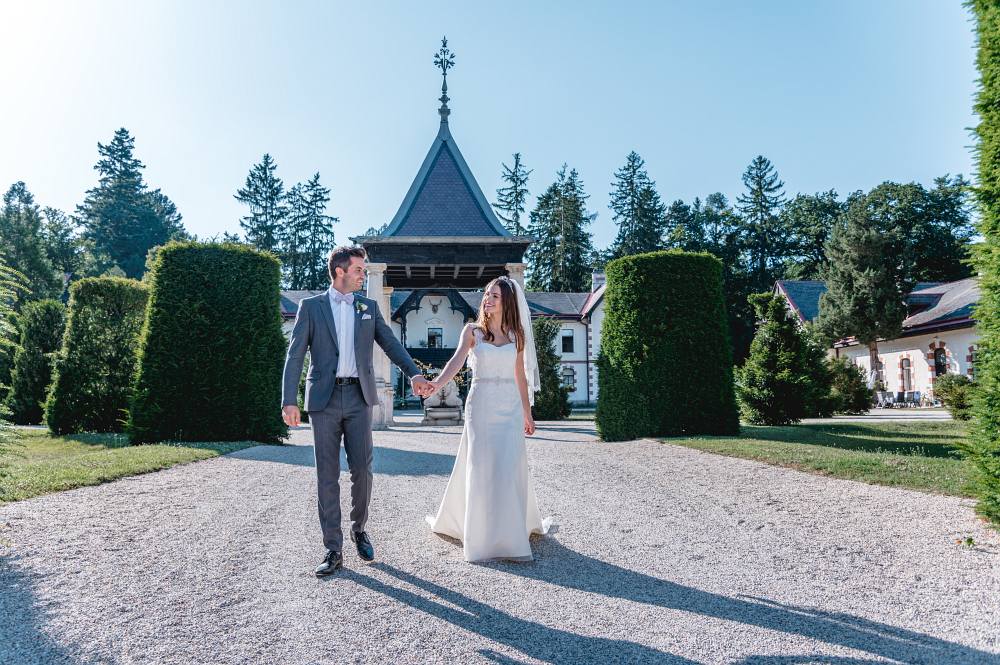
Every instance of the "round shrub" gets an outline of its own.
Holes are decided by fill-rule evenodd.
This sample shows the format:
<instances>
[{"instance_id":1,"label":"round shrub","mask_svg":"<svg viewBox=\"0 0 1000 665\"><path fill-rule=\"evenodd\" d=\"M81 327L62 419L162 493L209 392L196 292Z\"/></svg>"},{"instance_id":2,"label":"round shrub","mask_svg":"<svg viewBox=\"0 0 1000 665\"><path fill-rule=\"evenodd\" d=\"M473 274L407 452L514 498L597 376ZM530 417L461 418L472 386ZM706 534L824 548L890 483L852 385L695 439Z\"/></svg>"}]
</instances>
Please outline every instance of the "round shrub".
<instances>
[{"instance_id":1,"label":"round shrub","mask_svg":"<svg viewBox=\"0 0 1000 665\"><path fill-rule=\"evenodd\" d=\"M868 388L863 370L845 357L829 359L829 367L833 377L831 392L831 397L834 412L844 414L864 414L872 407L872 391Z\"/></svg>"},{"instance_id":2,"label":"round shrub","mask_svg":"<svg viewBox=\"0 0 1000 665\"><path fill-rule=\"evenodd\" d=\"M567 387L563 386L559 374L559 358L555 351L554 344L560 329L559 323L552 319L542 317L533 320L532 324L539 369L540 383L540 390L535 394L532 409L532 415L535 420L563 420L572 412L568 397L571 390Z\"/></svg>"},{"instance_id":3,"label":"round shrub","mask_svg":"<svg viewBox=\"0 0 1000 665\"><path fill-rule=\"evenodd\" d=\"M949 373L936 378L934 382L934 395L941 400L944 405L949 411L953 418L964 421L971 419L972 415L972 401L975 384L967 376Z\"/></svg>"},{"instance_id":4,"label":"round shrub","mask_svg":"<svg viewBox=\"0 0 1000 665\"><path fill-rule=\"evenodd\" d=\"M53 381L45 407L45 419L50 431L59 435L84 431L103 432L121 432L127 419L128 404L135 375L138 339L145 313L147 288L136 280L116 277L83 278L71 285L66 329L61 350L56 357Z\"/></svg>"},{"instance_id":5,"label":"round shrub","mask_svg":"<svg viewBox=\"0 0 1000 665\"><path fill-rule=\"evenodd\" d=\"M288 434L280 416L281 380L286 341L282 333L279 302L280 266L275 256L241 245L172 242L163 247L156 256L149 279L150 291L140 342L137 377L127 430L134 444L167 440L206 441L250 440L273 444Z\"/></svg>"},{"instance_id":6,"label":"round shrub","mask_svg":"<svg viewBox=\"0 0 1000 665\"><path fill-rule=\"evenodd\" d=\"M15 354L7 405L11 411L13 423L24 425L34 425L42 422L44 401L52 376L52 355L59 349L64 328L65 316L64 306L57 300L41 300L26 303L19 316L21 334L18 348Z\"/></svg>"},{"instance_id":7,"label":"round shrub","mask_svg":"<svg viewBox=\"0 0 1000 665\"><path fill-rule=\"evenodd\" d=\"M598 366L599 393L596 410L596 427L604 440L624 440L642 437L704 434L729 435L738 433L739 425L733 382L732 352L724 303L721 262L711 254L662 251L617 258L606 266L605 316Z\"/></svg>"}]
</instances>

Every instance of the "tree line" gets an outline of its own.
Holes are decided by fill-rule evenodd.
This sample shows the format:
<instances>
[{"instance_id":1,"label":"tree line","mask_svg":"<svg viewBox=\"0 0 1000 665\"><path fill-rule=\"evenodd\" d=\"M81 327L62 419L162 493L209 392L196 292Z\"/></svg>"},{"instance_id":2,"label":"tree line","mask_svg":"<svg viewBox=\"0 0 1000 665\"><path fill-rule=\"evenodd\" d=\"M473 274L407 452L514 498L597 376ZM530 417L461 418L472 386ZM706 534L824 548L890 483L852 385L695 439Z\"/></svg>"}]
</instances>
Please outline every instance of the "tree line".
<instances>
[{"instance_id":1,"label":"tree line","mask_svg":"<svg viewBox=\"0 0 1000 665\"><path fill-rule=\"evenodd\" d=\"M770 290L777 279L828 280L835 271L850 270L847 252L862 228L882 239L880 249L898 277L892 288L905 291L919 282L956 280L969 276L968 246L975 233L971 217L970 184L963 176L941 175L929 188L917 183L885 182L868 191L855 191L842 198L835 190L788 196L774 165L762 155L753 159L742 175L744 190L733 203L719 191L689 202L678 200L665 204L639 155L633 150L612 177L609 208L618 233L609 248L596 249L589 229L598 214L587 208L588 195L578 172L565 164L525 216L530 173L516 152L511 166L502 163L501 184L494 207L510 233L537 238L526 254L528 289L544 291L588 291L592 272L613 258L666 249L711 253L723 262L725 296L736 362L745 360L754 332L755 315L749 295Z\"/></svg>"}]
</instances>

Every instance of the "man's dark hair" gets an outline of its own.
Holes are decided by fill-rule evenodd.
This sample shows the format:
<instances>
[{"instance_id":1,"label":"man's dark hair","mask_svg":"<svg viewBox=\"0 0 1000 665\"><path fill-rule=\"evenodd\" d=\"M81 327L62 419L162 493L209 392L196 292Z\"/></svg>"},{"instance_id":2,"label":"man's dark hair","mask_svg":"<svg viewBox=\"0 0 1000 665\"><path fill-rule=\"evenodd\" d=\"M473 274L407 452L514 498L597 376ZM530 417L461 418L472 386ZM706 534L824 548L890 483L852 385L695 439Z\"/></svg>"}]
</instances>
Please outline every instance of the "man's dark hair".
<instances>
[{"instance_id":1,"label":"man's dark hair","mask_svg":"<svg viewBox=\"0 0 1000 665\"><path fill-rule=\"evenodd\" d=\"M336 274L335 269L338 267L346 272L350 264L351 257L357 257L363 259L367 259L367 254L363 247L357 246L341 246L332 250L328 259L328 269L331 281L335 278Z\"/></svg>"}]
</instances>

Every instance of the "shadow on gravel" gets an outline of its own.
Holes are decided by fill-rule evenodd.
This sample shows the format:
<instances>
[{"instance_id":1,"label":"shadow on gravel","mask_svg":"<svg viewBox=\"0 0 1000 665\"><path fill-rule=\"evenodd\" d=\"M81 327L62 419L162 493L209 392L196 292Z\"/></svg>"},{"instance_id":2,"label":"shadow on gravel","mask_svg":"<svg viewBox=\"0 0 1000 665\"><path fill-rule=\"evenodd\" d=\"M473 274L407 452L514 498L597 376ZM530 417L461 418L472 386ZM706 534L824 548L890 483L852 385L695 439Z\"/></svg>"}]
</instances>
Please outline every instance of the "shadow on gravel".
<instances>
[{"instance_id":1,"label":"shadow on gravel","mask_svg":"<svg viewBox=\"0 0 1000 665\"><path fill-rule=\"evenodd\" d=\"M696 665L694 661L632 642L580 635L518 618L455 591L415 576L385 563L373 563L370 567L434 596L427 598L400 587L388 584L371 576L345 569L341 577L396 600L410 607L517 650L530 658L550 663L600 662L605 663L661 663L665 665ZM490 653L496 662L509 664L517 661L492 651L479 651L485 656Z\"/></svg>"},{"instance_id":2,"label":"shadow on gravel","mask_svg":"<svg viewBox=\"0 0 1000 665\"><path fill-rule=\"evenodd\" d=\"M829 612L814 608L782 604L762 598L725 596L674 583L614 565L570 550L553 538L531 539L536 560L531 564L492 562L482 564L508 573L590 593L673 609L807 637L820 642L847 647L901 662L941 663L949 662L1000 663L1000 656L957 643L845 613ZM869 662L856 660L827 661L813 657L809 662Z\"/></svg>"},{"instance_id":3,"label":"shadow on gravel","mask_svg":"<svg viewBox=\"0 0 1000 665\"><path fill-rule=\"evenodd\" d=\"M71 662L72 658L53 640L43 630L45 616L31 590L32 584L30 578L15 568L8 557L0 557L0 663L41 664Z\"/></svg>"},{"instance_id":4,"label":"shadow on gravel","mask_svg":"<svg viewBox=\"0 0 1000 665\"><path fill-rule=\"evenodd\" d=\"M373 473L377 474L414 476L427 475L450 475L455 459L454 455L405 450L380 446L373 446ZM315 466L314 446L310 445L286 445L282 446L258 446L229 454L229 458L251 461L264 461L311 467ZM349 469L343 448L341 446L341 471Z\"/></svg>"}]
</instances>

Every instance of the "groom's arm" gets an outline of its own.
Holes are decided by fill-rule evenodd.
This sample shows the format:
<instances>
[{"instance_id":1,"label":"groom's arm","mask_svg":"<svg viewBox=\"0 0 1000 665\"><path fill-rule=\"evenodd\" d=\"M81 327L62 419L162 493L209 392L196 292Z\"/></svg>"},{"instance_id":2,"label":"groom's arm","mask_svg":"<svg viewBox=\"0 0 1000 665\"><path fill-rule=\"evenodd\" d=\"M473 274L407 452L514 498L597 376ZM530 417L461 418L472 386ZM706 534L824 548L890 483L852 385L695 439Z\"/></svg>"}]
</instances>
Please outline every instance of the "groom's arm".
<instances>
[{"instance_id":1,"label":"groom's arm","mask_svg":"<svg viewBox=\"0 0 1000 665\"><path fill-rule=\"evenodd\" d=\"M299 303L296 317L289 343L284 366L282 384L282 406L298 406L298 391L305 354L310 340L310 324L308 310L303 299Z\"/></svg>"},{"instance_id":2,"label":"groom's arm","mask_svg":"<svg viewBox=\"0 0 1000 665\"><path fill-rule=\"evenodd\" d=\"M375 340L392 362L396 365L411 379L415 376L421 375L421 372L401 343L395 336L389 326L385 323L376 301L373 316L375 328L374 333Z\"/></svg>"}]
</instances>

